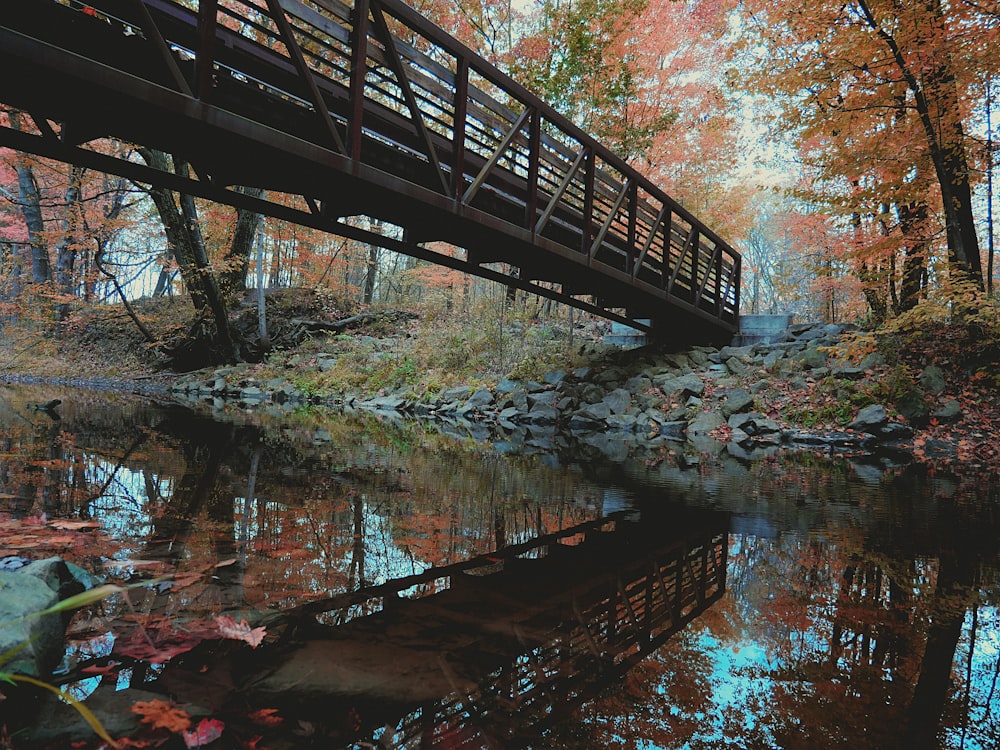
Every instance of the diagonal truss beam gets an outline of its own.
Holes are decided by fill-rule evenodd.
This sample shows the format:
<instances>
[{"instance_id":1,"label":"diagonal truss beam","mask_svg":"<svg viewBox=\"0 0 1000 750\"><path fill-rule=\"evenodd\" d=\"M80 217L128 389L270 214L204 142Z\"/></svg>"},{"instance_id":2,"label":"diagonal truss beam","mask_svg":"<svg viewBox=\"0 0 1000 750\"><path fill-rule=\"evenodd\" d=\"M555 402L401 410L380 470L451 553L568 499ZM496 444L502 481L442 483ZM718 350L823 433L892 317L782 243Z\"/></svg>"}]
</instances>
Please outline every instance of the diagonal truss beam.
<instances>
[{"instance_id":1,"label":"diagonal truss beam","mask_svg":"<svg viewBox=\"0 0 1000 750\"><path fill-rule=\"evenodd\" d=\"M279 0L266 0L269 11L279 30L282 40L287 48L300 77L307 86L316 114L320 117L338 152L343 154L347 153L345 145L330 114L328 107L320 91L313 74L306 61L289 22Z\"/></svg>"},{"instance_id":2,"label":"diagonal truss beam","mask_svg":"<svg viewBox=\"0 0 1000 750\"><path fill-rule=\"evenodd\" d=\"M434 143L433 138L424 120L423 115L411 86L394 38L388 27L384 12L377 2L371 2L371 10L375 25L375 32L384 46L387 59L402 91L414 125L423 141L428 159L435 169L442 188L442 192L446 195L450 193L450 182L443 170Z\"/></svg>"}]
</instances>

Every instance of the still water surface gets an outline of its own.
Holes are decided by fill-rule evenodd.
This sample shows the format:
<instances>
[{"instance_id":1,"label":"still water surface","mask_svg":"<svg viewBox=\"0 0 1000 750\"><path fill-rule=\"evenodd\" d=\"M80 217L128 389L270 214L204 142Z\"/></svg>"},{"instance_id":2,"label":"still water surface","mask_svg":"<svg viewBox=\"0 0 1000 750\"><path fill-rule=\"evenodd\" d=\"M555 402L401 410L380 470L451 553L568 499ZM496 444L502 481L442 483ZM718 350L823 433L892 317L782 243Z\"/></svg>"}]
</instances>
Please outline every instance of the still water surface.
<instances>
[{"instance_id":1,"label":"still water surface","mask_svg":"<svg viewBox=\"0 0 1000 750\"><path fill-rule=\"evenodd\" d=\"M209 412L154 400L63 389L5 388L0 391L0 554L63 555L107 580L142 584L75 621L64 671L79 697L137 688L170 696L227 720L236 747L241 714L273 707L285 718L282 730L261 730L274 747L634 748L995 748L1000 746L1000 613L997 606L1000 487L995 476L960 476L884 457L864 460L785 453L739 461L714 442L631 447L610 439L579 441L543 431L474 439L460 426L387 423L371 416L318 413ZM207 623L224 611L246 617L269 632L261 648L209 640L193 651L176 634L177 623ZM23 533L38 520L88 522L45 537ZM82 668L107 665L112 658L120 670L80 680ZM56 396L64 401L53 414L29 408Z\"/></svg>"}]
</instances>

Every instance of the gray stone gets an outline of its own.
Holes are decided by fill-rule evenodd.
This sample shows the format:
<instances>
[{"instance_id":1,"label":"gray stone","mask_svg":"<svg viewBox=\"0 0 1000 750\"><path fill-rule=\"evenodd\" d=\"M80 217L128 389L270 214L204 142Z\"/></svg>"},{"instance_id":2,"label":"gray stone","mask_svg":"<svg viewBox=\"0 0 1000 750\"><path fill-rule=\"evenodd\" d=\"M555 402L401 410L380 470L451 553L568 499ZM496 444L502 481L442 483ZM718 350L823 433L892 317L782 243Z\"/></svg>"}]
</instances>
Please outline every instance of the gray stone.
<instances>
[{"instance_id":1,"label":"gray stone","mask_svg":"<svg viewBox=\"0 0 1000 750\"><path fill-rule=\"evenodd\" d=\"M728 418L730 415L747 411L753 407L754 403L753 397L744 389L737 389L727 393L727 398L725 403L722 407L722 412L724 417Z\"/></svg>"},{"instance_id":2,"label":"gray stone","mask_svg":"<svg viewBox=\"0 0 1000 750\"><path fill-rule=\"evenodd\" d=\"M950 423L955 422L961 419L963 415L960 403L954 399L950 399L934 411L932 416L940 422Z\"/></svg>"},{"instance_id":3,"label":"gray stone","mask_svg":"<svg viewBox=\"0 0 1000 750\"><path fill-rule=\"evenodd\" d=\"M831 373L834 377L853 381L857 381L863 379L865 375L865 370L859 367L836 367L831 370Z\"/></svg>"},{"instance_id":4,"label":"gray stone","mask_svg":"<svg viewBox=\"0 0 1000 750\"><path fill-rule=\"evenodd\" d=\"M0 638L0 654L4 655L3 671L23 674L37 678L46 678L59 661L64 650L62 617L58 614L48 614L40 617L35 614L59 603L59 595L40 578L23 572L24 568L15 572L0 571Z\"/></svg>"},{"instance_id":5,"label":"gray stone","mask_svg":"<svg viewBox=\"0 0 1000 750\"><path fill-rule=\"evenodd\" d=\"M722 361L726 361L730 358L736 358L744 361L749 361L754 354L754 350L753 346L748 345L744 346L724 346L719 353Z\"/></svg>"},{"instance_id":6,"label":"gray stone","mask_svg":"<svg viewBox=\"0 0 1000 750\"><path fill-rule=\"evenodd\" d=\"M930 365L923 370L919 379L921 386L927 391L934 394L940 394L946 389L946 383L945 374L941 368L933 365Z\"/></svg>"},{"instance_id":7,"label":"gray stone","mask_svg":"<svg viewBox=\"0 0 1000 750\"><path fill-rule=\"evenodd\" d=\"M743 375L748 371L749 367L743 360L734 357L725 360L725 364L729 371L735 375Z\"/></svg>"},{"instance_id":8,"label":"gray stone","mask_svg":"<svg viewBox=\"0 0 1000 750\"><path fill-rule=\"evenodd\" d=\"M899 397L894 401L894 405L897 410L910 424L917 425L926 424L930 416L930 405L927 399L919 389L913 388Z\"/></svg>"},{"instance_id":9,"label":"gray stone","mask_svg":"<svg viewBox=\"0 0 1000 750\"><path fill-rule=\"evenodd\" d=\"M466 402L462 410L463 412L476 411L480 410L494 403L494 399L493 395L489 389L485 387L480 387L472 394Z\"/></svg>"},{"instance_id":10,"label":"gray stone","mask_svg":"<svg viewBox=\"0 0 1000 750\"><path fill-rule=\"evenodd\" d=\"M527 412L529 407L528 400L528 395L525 389L519 387L510 393L511 401L514 407L523 412Z\"/></svg>"},{"instance_id":11,"label":"gray stone","mask_svg":"<svg viewBox=\"0 0 1000 750\"><path fill-rule=\"evenodd\" d=\"M438 394L438 398L439 402L444 403L459 401L463 402L468 399L472 392L471 386L459 386L457 387L442 389Z\"/></svg>"},{"instance_id":12,"label":"gray stone","mask_svg":"<svg viewBox=\"0 0 1000 750\"><path fill-rule=\"evenodd\" d=\"M891 422L879 429L873 434L882 441L891 442L906 440L913 437L914 431L908 426L901 423Z\"/></svg>"},{"instance_id":13,"label":"gray stone","mask_svg":"<svg viewBox=\"0 0 1000 750\"><path fill-rule=\"evenodd\" d=\"M497 384L495 388L496 393L502 395L506 395L511 393L515 390L520 387L519 382L509 379L504 379Z\"/></svg>"},{"instance_id":14,"label":"gray stone","mask_svg":"<svg viewBox=\"0 0 1000 750\"><path fill-rule=\"evenodd\" d=\"M770 369L774 367L776 363L782 359L784 355L784 352L777 350L772 350L763 356L762 360L762 364L765 368Z\"/></svg>"},{"instance_id":15,"label":"gray stone","mask_svg":"<svg viewBox=\"0 0 1000 750\"><path fill-rule=\"evenodd\" d=\"M602 403L606 404L610 410L612 414L621 414L625 412L631 404L631 394L626 389L616 389L611 392L603 399Z\"/></svg>"},{"instance_id":16,"label":"gray stone","mask_svg":"<svg viewBox=\"0 0 1000 750\"><path fill-rule=\"evenodd\" d=\"M811 346L808 347L795 357L796 361L804 368L811 369L825 366L827 361L827 353L819 348Z\"/></svg>"},{"instance_id":17,"label":"gray stone","mask_svg":"<svg viewBox=\"0 0 1000 750\"><path fill-rule=\"evenodd\" d=\"M725 424L725 420L721 414L716 412L707 412L697 415L694 420L690 421L687 426L687 433L688 437L699 436L703 436Z\"/></svg>"},{"instance_id":18,"label":"gray stone","mask_svg":"<svg viewBox=\"0 0 1000 750\"><path fill-rule=\"evenodd\" d=\"M611 414L611 407L605 402L601 402L594 404L589 404L584 406L576 412L574 416L584 420L593 421L605 421Z\"/></svg>"},{"instance_id":19,"label":"gray stone","mask_svg":"<svg viewBox=\"0 0 1000 750\"><path fill-rule=\"evenodd\" d=\"M542 403L538 403L524 416L524 420L530 424L552 424L558 419L559 413L553 406Z\"/></svg>"},{"instance_id":20,"label":"gray stone","mask_svg":"<svg viewBox=\"0 0 1000 750\"><path fill-rule=\"evenodd\" d=\"M852 422L847 425L848 429L856 430L860 432L875 433L889 422L884 406L879 404L874 404L865 407L859 411L858 415Z\"/></svg>"},{"instance_id":21,"label":"gray stone","mask_svg":"<svg viewBox=\"0 0 1000 750\"><path fill-rule=\"evenodd\" d=\"M543 382L550 385L556 385L562 382L566 376L566 372L562 370L557 370L545 374L543 377Z\"/></svg>"},{"instance_id":22,"label":"gray stone","mask_svg":"<svg viewBox=\"0 0 1000 750\"><path fill-rule=\"evenodd\" d=\"M625 387L631 394L640 394L649 390L652 386L652 380L648 377L644 375L638 375L626 380Z\"/></svg>"},{"instance_id":23,"label":"gray stone","mask_svg":"<svg viewBox=\"0 0 1000 750\"><path fill-rule=\"evenodd\" d=\"M585 384L580 392L580 399L587 403L596 403L602 400L606 394L605 389L593 383Z\"/></svg>"},{"instance_id":24,"label":"gray stone","mask_svg":"<svg viewBox=\"0 0 1000 750\"><path fill-rule=\"evenodd\" d=\"M685 398L691 396L700 396L704 393L705 385L700 376L695 373L689 373L681 376L665 378L657 381L657 386L667 395L680 394L681 398Z\"/></svg>"},{"instance_id":25,"label":"gray stone","mask_svg":"<svg viewBox=\"0 0 1000 750\"><path fill-rule=\"evenodd\" d=\"M885 364L885 359L883 355L877 352L873 352L864 357L858 366L864 370L872 370Z\"/></svg>"}]
</instances>

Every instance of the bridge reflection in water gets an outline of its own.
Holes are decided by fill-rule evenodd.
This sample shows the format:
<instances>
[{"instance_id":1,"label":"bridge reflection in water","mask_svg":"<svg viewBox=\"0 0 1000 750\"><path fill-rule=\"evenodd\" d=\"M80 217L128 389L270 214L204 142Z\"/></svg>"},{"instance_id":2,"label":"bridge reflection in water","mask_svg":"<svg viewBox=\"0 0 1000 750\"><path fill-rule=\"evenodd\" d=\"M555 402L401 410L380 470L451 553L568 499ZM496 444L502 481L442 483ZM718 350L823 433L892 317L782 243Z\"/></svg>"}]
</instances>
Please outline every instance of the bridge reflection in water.
<instances>
[{"instance_id":1,"label":"bridge reflection in water","mask_svg":"<svg viewBox=\"0 0 1000 750\"><path fill-rule=\"evenodd\" d=\"M725 591L729 514L684 510L646 518L624 512L506 548L476 559L300 607L301 622L290 630L289 649L272 670L251 680L245 690L252 700L282 705L284 713L308 718L350 715L356 717L354 741L373 739L383 726L379 747L475 746L483 748L486 736L520 745L601 692L720 598ZM364 602L382 601L382 610L333 625ZM415 585L436 583L441 590L415 600L397 596Z\"/></svg>"}]
</instances>

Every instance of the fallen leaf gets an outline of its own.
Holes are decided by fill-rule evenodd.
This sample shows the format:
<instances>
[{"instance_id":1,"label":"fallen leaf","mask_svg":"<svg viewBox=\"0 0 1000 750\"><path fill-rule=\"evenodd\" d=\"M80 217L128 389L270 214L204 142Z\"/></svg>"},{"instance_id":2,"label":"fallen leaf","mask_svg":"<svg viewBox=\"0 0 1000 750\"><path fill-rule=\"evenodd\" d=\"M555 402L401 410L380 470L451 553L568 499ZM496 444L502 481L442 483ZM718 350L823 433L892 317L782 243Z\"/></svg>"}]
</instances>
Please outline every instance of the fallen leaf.
<instances>
[{"instance_id":1,"label":"fallen leaf","mask_svg":"<svg viewBox=\"0 0 1000 750\"><path fill-rule=\"evenodd\" d=\"M189 748L200 748L220 738L225 727L224 723L216 719L202 719L195 730L188 731L184 731L182 735L186 745Z\"/></svg>"},{"instance_id":2,"label":"fallen leaf","mask_svg":"<svg viewBox=\"0 0 1000 750\"><path fill-rule=\"evenodd\" d=\"M155 729L162 728L175 733L179 733L189 729L191 722L190 716L186 712L169 702L160 700L140 701L134 704L130 710L139 716L142 723L149 724Z\"/></svg>"},{"instance_id":3,"label":"fallen leaf","mask_svg":"<svg viewBox=\"0 0 1000 750\"><path fill-rule=\"evenodd\" d=\"M241 620L238 624L233 617L228 615L222 615L214 618L220 634L226 638L243 641L255 648L261 643L266 634L265 627L251 628L245 620Z\"/></svg>"}]
</instances>

